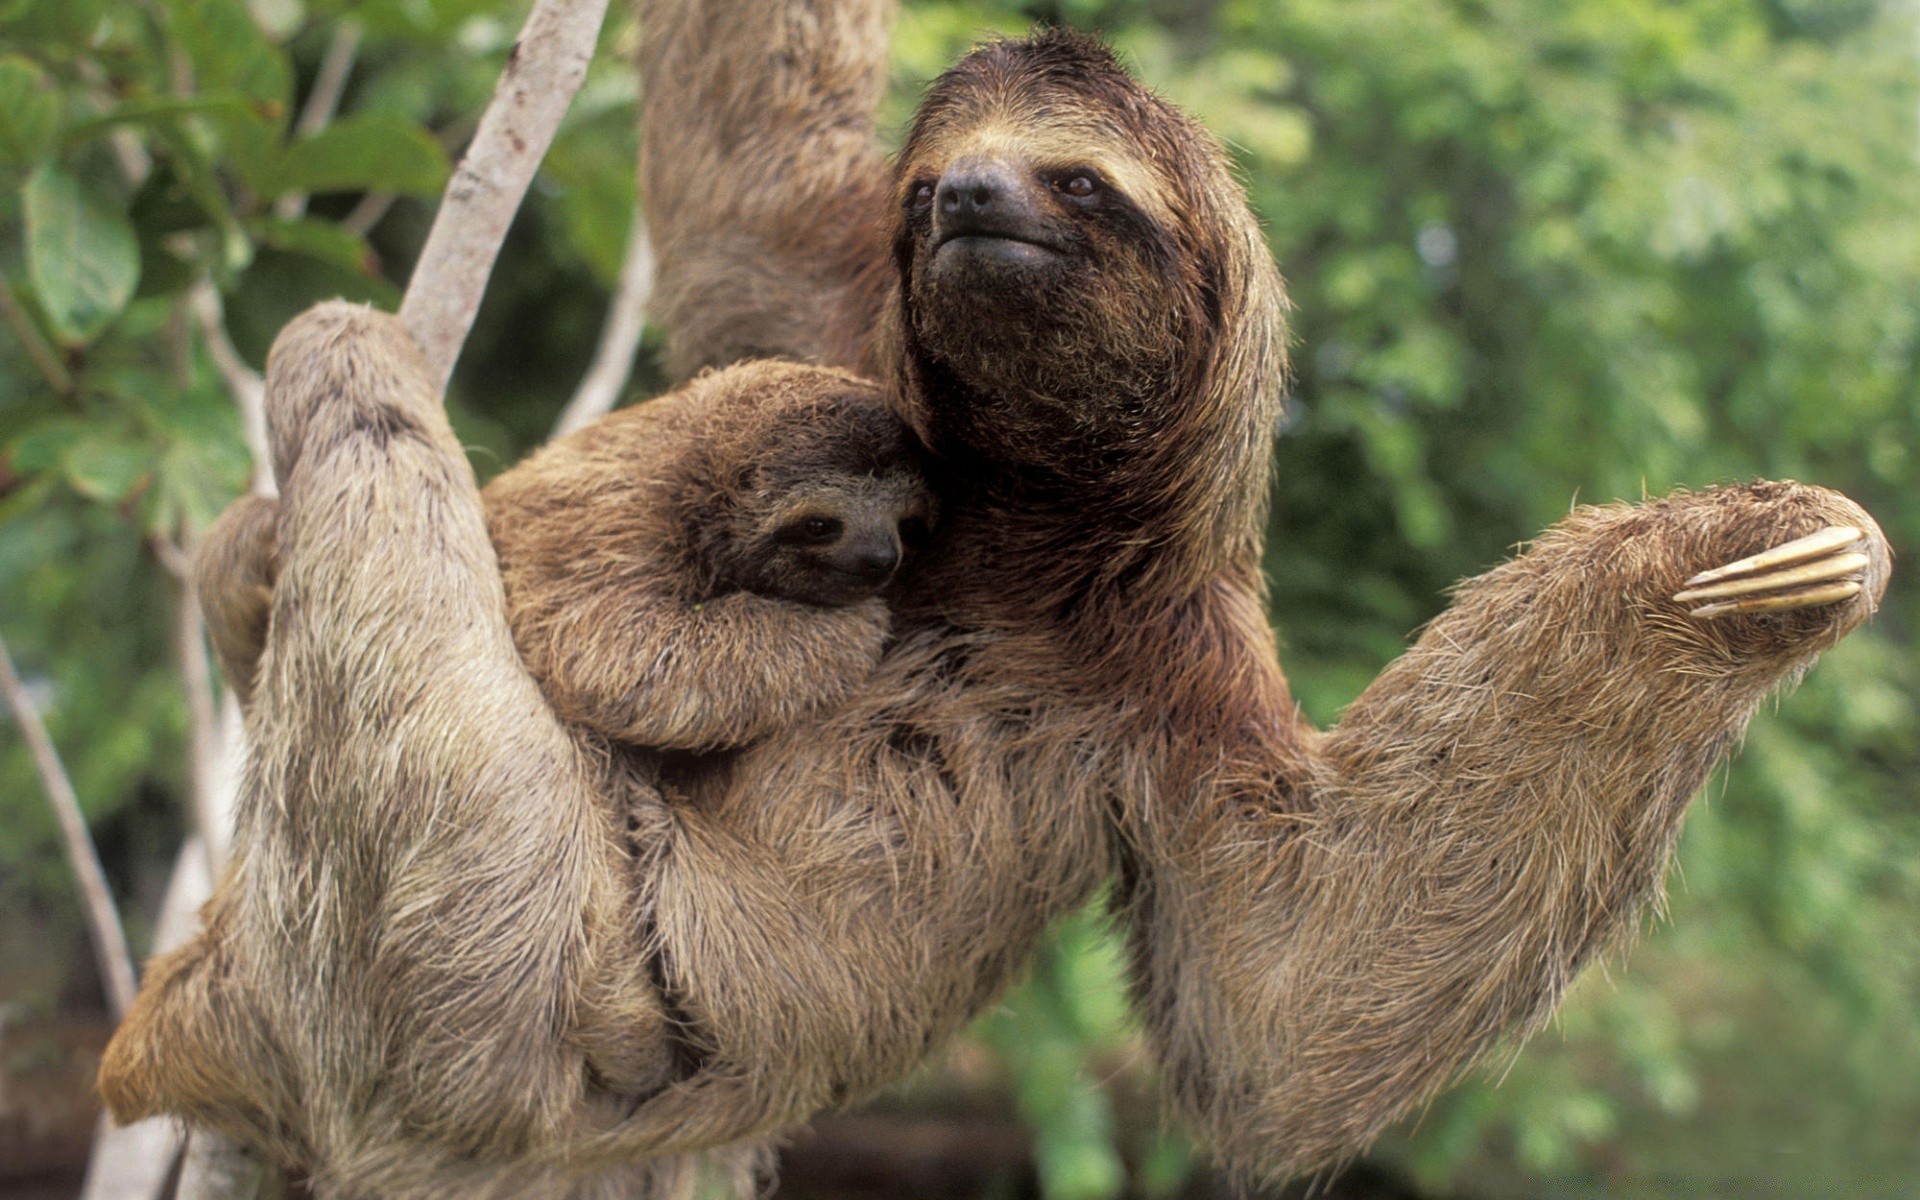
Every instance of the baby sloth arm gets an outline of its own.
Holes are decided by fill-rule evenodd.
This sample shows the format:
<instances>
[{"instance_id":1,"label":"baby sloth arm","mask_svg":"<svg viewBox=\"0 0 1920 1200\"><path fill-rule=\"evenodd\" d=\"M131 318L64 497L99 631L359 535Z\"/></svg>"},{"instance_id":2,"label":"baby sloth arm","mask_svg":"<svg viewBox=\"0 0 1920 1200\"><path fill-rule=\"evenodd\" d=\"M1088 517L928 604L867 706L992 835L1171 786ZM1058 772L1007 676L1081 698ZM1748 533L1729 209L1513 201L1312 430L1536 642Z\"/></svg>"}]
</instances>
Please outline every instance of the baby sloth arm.
<instances>
[{"instance_id":1,"label":"baby sloth arm","mask_svg":"<svg viewBox=\"0 0 1920 1200\"><path fill-rule=\"evenodd\" d=\"M515 643L557 715L619 741L664 749L707 751L745 744L836 704L877 665L888 631L888 608L878 596L903 556L901 526L924 518L925 490L904 460L905 443L869 386L839 372L762 362L707 375L670 396L613 415L540 452L495 481L485 493L491 536L500 556Z\"/></svg>"},{"instance_id":2,"label":"baby sloth arm","mask_svg":"<svg viewBox=\"0 0 1920 1200\"><path fill-rule=\"evenodd\" d=\"M602 569L563 577L527 567L503 551L513 632L522 656L558 716L622 742L664 749L713 750L742 745L832 706L874 669L889 627L886 606L876 598L833 610L738 591L706 601L691 599L679 582L649 570L646 560L600 564Z\"/></svg>"}]
</instances>

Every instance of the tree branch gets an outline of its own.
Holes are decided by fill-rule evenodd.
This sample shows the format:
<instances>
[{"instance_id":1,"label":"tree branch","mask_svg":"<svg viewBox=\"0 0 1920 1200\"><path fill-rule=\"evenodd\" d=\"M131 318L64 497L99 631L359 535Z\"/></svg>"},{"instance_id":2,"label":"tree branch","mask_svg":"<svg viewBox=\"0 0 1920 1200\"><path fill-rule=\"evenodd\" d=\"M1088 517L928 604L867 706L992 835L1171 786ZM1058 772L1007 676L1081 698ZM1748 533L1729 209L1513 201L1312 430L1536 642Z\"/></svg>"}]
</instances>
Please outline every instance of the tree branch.
<instances>
[{"instance_id":1,"label":"tree branch","mask_svg":"<svg viewBox=\"0 0 1920 1200\"><path fill-rule=\"evenodd\" d=\"M390 210L396 199L395 193L383 191L366 192L350 211L340 220L340 226L357 237L366 238Z\"/></svg>"},{"instance_id":2,"label":"tree branch","mask_svg":"<svg viewBox=\"0 0 1920 1200\"><path fill-rule=\"evenodd\" d=\"M513 217L586 72L606 9L606 0L537 0L465 155L453 174L400 309L400 316L423 350L443 389L476 314L488 278Z\"/></svg>"},{"instance_id":3,"label":"tree branch","mask_svg":"<svg viewBox=\"0 0 1920 1200\"><path fill-rule=\"evenodd\" d=\"M606 0L537 0L463 161L454 174L414 274L400 314L426 350L443 386L468 332L507 228L585 73L605 12ZM229 696L224 714L228 737L208 734L210 706L196 682L206 671L197 610L185 596L181 621L176 631L195 729L194 791L199 822L212 840L225 830L212 816L212 801L231 775L239 744L237 712ZM219 295L208 280L194 287L190 302L214 363L238 405L255 463L254 491L275 494L266 436L263 381L235 352L225 330ZM193 1133L179 1187L180 1200L235 1200L273 1190L277 1173L263 1168L257 1155L229 1140L200 1130ZM351 58L350 43L337 31L327 59L340 64L333 84L324 65L303 115L333 110ZM195 891L194 906L211 891L210 875L194 889L184 854L174 878L182 900ZM156 1142L142 1158L169 1162L176 1142L164 1147ZM128 1155L96 1152L95 1168L102 1172ZM362 200L369 226L380 208ZM114 1132L122 1140L142 1127ZM616 396L624 376L609 386ZM636 305L644 311L644 288ZM132 1194L152 1195L151 1186Z\"/></svg>"},{"instance_id":4,"label":"tree branch","mask_svg":"<svg viewBox=\"0 0 1920 1200\"><path fill-rule=\"evenodd\" d=\"M226 861L233 821L231 797L223 794L222 780L232 772L223 770L223 760L234 755L239 743L227 737L216 704L206 649L204 620L189 578L182 581L177 595L175 649L187 702L189 721L189 775L196 827L210 857L213 874L217 876Z\"/></svg>"},{"instance_id":5,"label":"tree branch","mask_svg":"<svg viewBox=\"0 0 1920 1200\"><path fill-rule=\"evenodd\" d=\"M646 311L653 287L654 263L649 233L641 208L636 203L621 270L595 355L588 372L557 422L552 436L560 437L593 421L613 409L631 376L634 356L644 331Z\"/></svg>"},{"instance_id":6,"label":"tree branch","mask_svg":"<svg viewBox=\"0 0 1920 1200\"><path fill-rule=\"evenodd\" d=\"M362 25L352 18L344 18L337 23L311 89L293 130L295 137L309 137L325 129L336 113L354 64L362 34ZM273 208L275 216L283 220L296 220L305 213L309 196L303 191L282 195Z\"/></svg>"},{"instance_id":7,"label":"tree branch","mask_svg":"<svg viewBox=\"0 0 1920 1200\"><path fill-rule=\"evenodd\" d=\"M60 825L66 855L78 881L104 989L116 1017L125 1016L135 995L135 972L120 919L68 775L46 731L37 707L19 677L4 639L0 637L0 685L28 747Z\"/></svg>"},{"instance_id":8,"label":"tree branch","mask_svg":"<svg viewBox=\"0 0 1920 1200\"><path fill-rule=\"evenodd\" d=\"M224 381L240 412L245 438L254 462L253 490L256 494L270 496L278 494L273 478L264 407L264 382L262 376L247 365L233 346L224 326L224 314L220 296L210 280L203 278L192 287L189 300L216 369Z\"/></svg>"}]
</instances>

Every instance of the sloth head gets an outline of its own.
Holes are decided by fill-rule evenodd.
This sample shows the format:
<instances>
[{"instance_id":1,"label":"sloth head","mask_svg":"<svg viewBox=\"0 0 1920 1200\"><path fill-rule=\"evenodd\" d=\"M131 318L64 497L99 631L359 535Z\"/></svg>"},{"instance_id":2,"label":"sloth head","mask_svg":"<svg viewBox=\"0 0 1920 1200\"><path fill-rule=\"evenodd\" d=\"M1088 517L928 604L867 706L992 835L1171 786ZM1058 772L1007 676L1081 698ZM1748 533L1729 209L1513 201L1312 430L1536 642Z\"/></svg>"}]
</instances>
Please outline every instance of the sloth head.
<instances>
[{"instance_id":1,"label":"sloth head","mask_svg":"<svg viewBox=\"0 0 1920 1200\"><path fill-rule=\"evenodd\" d=\"M806 403L787 403L772 423L757 431L759 448L735 447L736 468L719 496L723 519L697 523L709 532L700 546L716 591L741 590L822 606L848 605L878 595L929 536L935 508L910 435L883 406L869 384L850 388L842 381Z\"/></svg>"},{"instance_id":2,"label":"sloth head","mask_svg":"<svg viewBox=\"0 0 1920 1200\"><path fill-rule=\"evenodd\" d=\"M1085 481L1124 475L1140 460L1184 461L1261 477L1240 491L1263 492L1270 433L1284 375L1284 295L1277 272L1221 147L1202 127L1133 80L1101 43L1084 35L1049 29L1027 39L993 42L973 52L935 82L922 104L896 165L894 252L901 282L894 328L905 378L894 400L936 453L962 448L980 456Z\"/></svg>"}]
</instances>

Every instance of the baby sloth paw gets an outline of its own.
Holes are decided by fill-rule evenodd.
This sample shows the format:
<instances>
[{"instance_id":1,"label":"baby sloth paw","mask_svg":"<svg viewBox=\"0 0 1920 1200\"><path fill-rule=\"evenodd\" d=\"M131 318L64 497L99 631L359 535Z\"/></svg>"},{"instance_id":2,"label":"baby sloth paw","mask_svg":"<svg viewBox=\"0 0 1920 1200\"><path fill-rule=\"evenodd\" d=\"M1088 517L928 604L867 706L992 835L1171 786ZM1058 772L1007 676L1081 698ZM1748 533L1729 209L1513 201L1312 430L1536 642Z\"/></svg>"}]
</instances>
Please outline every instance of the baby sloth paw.
<instances>
[{"instance_id":1,"label":"baby sloth paw","mask_svg":"<svg viewBox=\"0 0 1920 1200\"><path fill-rule=\"evenodd\" d=\"M1672 599L1691 606L1691 617L1713 619L1735 614L1784 611L1816 607L1850 599L1863 592L1865 573L1871 562L1866 534L1853 526L1830 526L1815 533L1693 576Z\"/></svg>"}]
</instances>

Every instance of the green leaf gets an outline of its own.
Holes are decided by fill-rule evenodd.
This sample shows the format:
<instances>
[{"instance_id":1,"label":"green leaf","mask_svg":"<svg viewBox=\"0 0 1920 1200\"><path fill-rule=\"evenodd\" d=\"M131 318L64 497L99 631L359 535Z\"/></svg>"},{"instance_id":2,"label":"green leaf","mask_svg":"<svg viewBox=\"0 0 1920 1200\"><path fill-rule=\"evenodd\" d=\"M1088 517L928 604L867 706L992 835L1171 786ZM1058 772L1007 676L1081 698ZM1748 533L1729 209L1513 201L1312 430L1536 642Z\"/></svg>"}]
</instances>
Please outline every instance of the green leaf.
<instances>
[{"instance_id":1,"label":"green leaf","mask_svg":"<svg viewBox=\"0 0 1920 1200\"><path fill-rule=\"evenodd\" d=\"M278 185L282 190L310 192L377 190L425 196L437 195L444 185L449 169L446 155L438 143L414 123L379 114L347 118L286 149L279 165Z\"/></svg>"},{"instance_id":2,"label":"green leaf","mask_svg":"<svg viewBox=\"0 0 1920 1200\"><path fill-rule=\"evenodd\" d=\"M74 125L67 131L66 140L69 145L75 145L118 125L153 126L182 116L244 114L252 111L247 98L238 94L185 97L151 97L123 103L104 113Z\"/></svg>"},{"instance_id":3,"label":"green leaf","mask_svg":"<svg viewBox=\"0 0 1920 1200\"><path fill-rule=\"evenodd\" d=\"M88 47L93 41L106 7L106 0L38 0L31 4L7 6L0 14L10 24L7 32L10 40L20 45L62 46L73 49Z\"/></svg>"},{"instance_id":4,"label":"green leaf","mask_svg":"<svg viewBox=\"0 0 1920 1200\"><path fill-rule=\"evenodd\" d=\"M77 492L91 499L116 504L124 500L149 477L150 456L142 446L117 440L99 439L74 443L63 456L63 465L69 482Z\"/></svg>"},{"instance_id":5,"label":"green leaf","mask_svg":"<svg viewBox=\"0 0 1920 1200\"><path fill-rule=\"evenodd\" d=\"M364 239L332 223L311 219L294 221L267 220L259 228L258 241L264 245L328 262L345 270L372 275L371 253Z\"/></svg>"},{"instance_id":6,"label":"green leaf","mask_svg":"<svg viewBox=\"0 0 1920 1200\"><path fill-rule=\"evenodd\" d=\"M58 464L66 450L87 435L87 425L77 418L64 416L45 419L30 426L10 443L7 454L9 470L22 474L44 471Z\"/></svg>"},{"instance_id":7,"label":"green leaf","mask_svg":"<svg viewBox=\"0 0 1920 1200\"><path fill-rule=\"evenodd\" d=\"M278 127L284 126L292 95L292 71L285 52L266 37L244 6L236 0L175 0L172 6L176 32L193 65L195 82L203 94L232 90L253 101L261 117Z\"/></svg>"},{"instance_id":8,"label":"green leaf","mask_svg":"<svg viewBox=\"0 0 1920 1200\"><path fill-rule=\"evenodd\" d=\"M124 212L101 194L54 166L43 166L29 180L25 189L26 256L28 276L40 303L57 334L70 345L89 341L119 314L131 298L139 280L140 256L134 231Z\"/></svg>"},{"instance_id":9,"label":"green leaf","mask_svg":"<svg viewBox=\"0 0 1920 1200\"><path fill-rule=\"evenodd\" d=\"M0 57L0 112L6 115L0 122L0 185L11 187L36 167L51 147L61 116L61 102L49 77L31 62L16 56Z\"/></svg>"}]
</instances>

